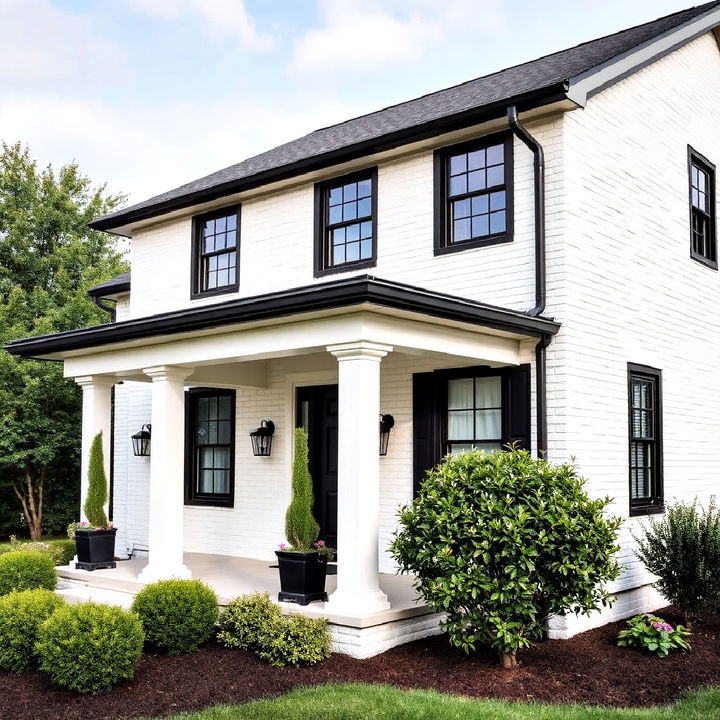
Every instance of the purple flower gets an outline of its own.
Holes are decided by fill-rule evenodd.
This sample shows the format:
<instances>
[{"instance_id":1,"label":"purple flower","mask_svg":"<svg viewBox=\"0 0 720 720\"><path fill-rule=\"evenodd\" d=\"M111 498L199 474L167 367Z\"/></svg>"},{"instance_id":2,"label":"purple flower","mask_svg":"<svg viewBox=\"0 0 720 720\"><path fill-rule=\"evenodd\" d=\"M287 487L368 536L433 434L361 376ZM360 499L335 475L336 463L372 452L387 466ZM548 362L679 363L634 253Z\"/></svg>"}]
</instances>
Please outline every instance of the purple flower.
<instances>
[{"instance_id":1,"label":"purple flower","mask_svg":"<svg viewBox=\"0 0 720 720\"><path fill-rule=\"evenodd\" d=\"M669 624L665 622L653 622L651 623L653 627L659 630L664 630L668 632L672 632L673 631L673 627Z\"/></svg>"},{"instance_id":2,"label":"purple flower","mask_svg":"<svg viewBox=\"0 0 720 720\"><path fill-rule=\"evenodd\" d=\"M285 550L287 546L286 545L285 543L280 543L278 546L279 549L281 550Z\"/></svg>"}]
</instances>

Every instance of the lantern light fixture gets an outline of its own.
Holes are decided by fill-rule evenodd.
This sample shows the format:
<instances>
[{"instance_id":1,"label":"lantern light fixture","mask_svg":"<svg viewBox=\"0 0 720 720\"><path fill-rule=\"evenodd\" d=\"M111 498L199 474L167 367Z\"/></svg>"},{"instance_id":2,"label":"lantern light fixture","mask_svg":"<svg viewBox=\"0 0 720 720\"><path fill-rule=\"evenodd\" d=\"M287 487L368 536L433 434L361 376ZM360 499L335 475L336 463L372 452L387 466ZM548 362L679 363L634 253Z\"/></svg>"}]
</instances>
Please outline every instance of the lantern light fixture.
<instances>
[{"instance_id":1,"label":"lantern light fixture","mask_svg":"<svg viewBox=\"0 0 720 720\"><path fill-rule=\"evenodd\" d=\"M139 432L136 433L131 437L134 455L143 457L150 456L151 426L150 424L144 424Z\"/></svg>"},{"instance_id":2,"label":"lantern light fixture","mask_svg":"<svg viewBox=\"0 0 720 720\"><path fill-rule=\"evenodd\" d=\"M272 440L275 430L275 426L272 420L262 420L260 427L250 433L253 455L256 456L271 456Z\"/></svg>"},{"instance_id":3,"label":"lantern light fixture","mask_svg":"<svg viewBox=\"0 0 720 720\"><path fill-rule=\"evenodd\" d=\"M395 420L393 416L389 414L380 414L380 456L386 456L387 454L389 438L391 429L395 426Z\"/></svg>"}]
</instances>

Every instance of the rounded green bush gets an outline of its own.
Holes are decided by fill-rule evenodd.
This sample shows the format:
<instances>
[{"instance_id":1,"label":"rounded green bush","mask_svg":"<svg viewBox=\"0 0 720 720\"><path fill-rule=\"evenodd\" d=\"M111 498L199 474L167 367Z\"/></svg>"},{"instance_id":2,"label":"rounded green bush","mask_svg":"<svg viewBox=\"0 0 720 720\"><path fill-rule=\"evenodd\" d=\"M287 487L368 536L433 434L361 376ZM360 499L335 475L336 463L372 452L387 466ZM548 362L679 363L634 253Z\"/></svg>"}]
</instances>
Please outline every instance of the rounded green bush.
<instances>
[{"instance_id":1,"label":"rounded green bush","mask_svg":"<svg viewBox=\"0 0 720 720\"><path fill-rule=\"evenodd\" d=\"M148 645L160 651L175 654L195 651L212 636L214 626L218 618L218 602L216 594L206 585L198 580L164 580L147 586L137 594L132 608L138 615L142 623Z\"/></svg>"},{"instance_id":2,"label":"rounded green bush","mask_svg":"<svg viewBox=\"0 0 720 720\"><path fill-rule=\"evenodd\" d=\"M74 605L65 605L56 610L39 628L36 649L40 669L48 673L52 681L61 687L84 693L96 694L110 689L118 683L132 679L141 656L144 639L141 622L135 614L117 607L88 602Z\"/></svg>"},{"instance_id":3,"label":"rounded green bush","mask_svg":"<svg viewBox=\"0 0 720 720\"><path fill-rule=\"evenodd\" d=\"M52 558L46 553L28 550L9 552L0 556L0 595L5 595L11 592L40 588L52 590L57 586L57 575Z\"/></svg>"},{"instance_id":4,"label":"rounded green bush","mask_svg":"<svg viewBox=\"0 0 720 720\"><path fill-rule=\"evenodd\" d=\"M14 672L22 672L32 667L35 663L35 644L40 625L56 610L65 603L63 599L50 590L42 589L36 589L13 593L0 597L0 668Z\"/></svg>"},{"instance_id":5,"label":"rounded green bush","mask_svg":"<svg viewBox=\"0 0 720 720\"><path fill-rule=\"evenodd\" d=\"M223 611L220 616L217 638L225 647L257 651L259 647L259 639L266 631L269 625L281 617L280 607L272 602L268 593L254 593L240 596L233 599Z\"/></svg>"},{"instance_id":6,"label":"rounded green bush","mask_svg":"<svg viewBox=\"0 0 720 720\"><path fill-rule=\"evenodd\" d=\"M327 620L323 618L309 618L293 612L291 615L277 618L266 624L259 638L258 656L273 665L279 666L292 665L312 665L329 657L331 653L331 640L327 625Z\"/></svg>"}]
</instances>

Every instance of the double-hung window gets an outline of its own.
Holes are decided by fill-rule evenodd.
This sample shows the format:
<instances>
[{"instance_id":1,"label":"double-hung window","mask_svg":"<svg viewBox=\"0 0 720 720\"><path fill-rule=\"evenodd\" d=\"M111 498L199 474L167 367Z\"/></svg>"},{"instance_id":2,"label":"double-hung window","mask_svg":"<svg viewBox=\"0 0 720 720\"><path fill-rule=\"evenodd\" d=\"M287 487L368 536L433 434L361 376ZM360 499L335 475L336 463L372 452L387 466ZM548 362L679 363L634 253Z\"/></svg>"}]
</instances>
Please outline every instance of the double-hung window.
<instances>
[{"instance_id":1,"label":"double-hung window","mask_svg":"<svg viewBox=\"0 0 720 720\"><path fill-rule=\"evenodd\" d=\"M239 205L195 217L193 221L192 266L192 298L235 292L238 288L238 261L240 218Z\"/></svg>"},{"instance_id":2,"label":"double-hung window","mask_svg":"<svg viewBox=\"0 0 720 720\"><path fill-rule=\"evenodd\" d=\"M628 363L629 456L630 508L630 515L637 515L663 511L663 460L662 437L662 401L661 370Z\"/></svg>"},{"instance_id":3,"label":"double-hung window","mask_svg":"<svg viewBox=\"0 0 720 720\"><path fill-rule=\"evenodd\" d=\"M717 270L716 210L715 191L715 166L691 148L688 148L690 199L691 257Z\"/></svg>"},{"instance_id":4,"label":"double-hung window","mask_svg":"<svg viewBox=\"0 0 720 720\"><path fill-rule=\"evenodd\" d=\"M446 452L455 453L468 452L474 449L490 451L500 449L504 443L502 424L502 380L500 374L486 377L477 376L452 378L447 381L447 437Z\"/></svg>"},{"instance_id":5,"label":"double-hung window","mask_svg":"<svg viewBox=\"0 0 720 720\"><path fill-rule=\"evenodd\" d=\"M235 415L235 391L220 389L192 389L186 395L186 504L197 504L232 507L234 494Z\"/></svg>"},{"instance_id":6,"label":"double-hung window","mask_svg":"<svg viewBox=\"0 0 720 720\"><path fill-rule=\"evenodd\" d=\"M315 276L374 265L376 260L377 208L377 168L368 170L317 184L315 188Z\"/></svg>"},{"instance_id":7,"label":"double-hung window","mask_svg":"<svg viewBox=\"0 0 720 720\"><path fill-rule=\"evenodd\" d=\"M512 138L508 133L438 150L435 154L435 253L439 254L468 248L512 241L512 206L513 194L512 173L513 167Z\"/></svg>"}]
</instances>

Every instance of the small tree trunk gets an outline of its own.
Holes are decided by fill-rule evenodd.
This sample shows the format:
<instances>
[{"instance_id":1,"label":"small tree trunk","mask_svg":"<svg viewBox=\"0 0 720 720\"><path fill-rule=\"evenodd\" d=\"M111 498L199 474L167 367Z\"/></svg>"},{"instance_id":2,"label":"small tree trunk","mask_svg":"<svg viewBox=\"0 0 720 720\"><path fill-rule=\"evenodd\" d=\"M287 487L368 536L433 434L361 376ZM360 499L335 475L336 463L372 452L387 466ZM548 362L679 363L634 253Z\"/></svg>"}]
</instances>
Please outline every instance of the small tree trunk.
<instances>
[{"instance_id":1,"label":"small tree trunk","mask_svg":"<svg viewBox=\"0 0 720 720\"><path fill-rule=\"evenodd\" d=\"M31 469L26 466L24 474L24 485L22 493L14 481L12 487L15 494L21 502L24 517L29 530L31 539L40 541L42 533L42 512L44 480L44 467L42 471L36 488L34 484Z\"/></svg>"},{"instance_id":2,"label":"small tree trunk","mask_svg":"<svg viewBox=\"0 0 720 720\"><path fill-rule=\"evenodd\" d=\"M503 669L508 670L514 670L517 666L516 652L517 651L513 650L508 652L502 651L499 653L501 664Z\"/></svg>"}]
</instances>

